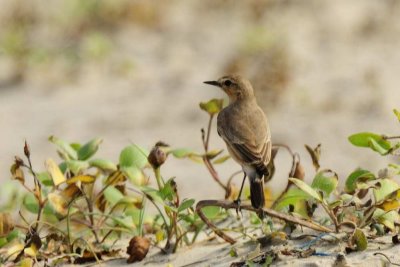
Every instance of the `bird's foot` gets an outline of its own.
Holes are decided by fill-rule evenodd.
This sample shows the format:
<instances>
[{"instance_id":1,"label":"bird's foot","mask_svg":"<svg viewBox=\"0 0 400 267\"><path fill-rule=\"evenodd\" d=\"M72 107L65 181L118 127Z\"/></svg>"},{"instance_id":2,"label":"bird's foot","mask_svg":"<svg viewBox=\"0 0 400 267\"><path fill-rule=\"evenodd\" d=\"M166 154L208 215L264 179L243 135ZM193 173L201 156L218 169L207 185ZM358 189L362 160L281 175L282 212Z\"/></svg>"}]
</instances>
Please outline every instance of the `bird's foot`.
<instances>
[{"instance_id":1,"label":"bird's foot","mask_svg":"<svg viewBox=\"0 0 400 267\"><path fill-rule=\"evenodd\" d=\"M241 201L239 197L238 199L237 199L233 201L234 203L235 205L236 203L236 211L238 217L239 215L239 211L241 214Z\"/></svg>"}]
</instances>

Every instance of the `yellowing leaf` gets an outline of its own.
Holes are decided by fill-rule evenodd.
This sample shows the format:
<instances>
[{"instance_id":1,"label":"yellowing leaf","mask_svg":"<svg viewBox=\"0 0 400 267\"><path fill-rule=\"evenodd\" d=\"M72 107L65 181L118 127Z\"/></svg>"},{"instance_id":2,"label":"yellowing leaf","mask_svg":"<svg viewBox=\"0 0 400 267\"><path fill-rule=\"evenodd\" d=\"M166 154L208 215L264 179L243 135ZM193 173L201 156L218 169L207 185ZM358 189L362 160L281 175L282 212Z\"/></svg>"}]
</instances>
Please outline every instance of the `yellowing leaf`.
<instances>
[{"instance_id":1,"label":"yellowing leaf","mask_svg":"<svg viewBox=\"0 0 400 267\"><path fill-rule=\"evenodd\" d=\"M55 186L57 186L65 182L66 180L65 176L63 174L58 166L54 161L54 160L50 158L45 161L45 166L48 172L49 172Z\"/></svg>"},{"instance_id":2,"label":"yellowing leaf","mask_svg":"<svg viewBox=\"0 0 400 267\"><path fill-rule=\"evenodd\" d=\"M155 235L156 239L157 244L158 243L164 240L165 239L164 232L165 231L159 230L158 230Z\"/></svg>"},{"instance_id":3,"label":"yellowing leaf","mask_svg":"<svg viewBox=\"0 0 400 267\"><path fill-rule=\"evenodd\" d=\"M13 179L15 179L19 181L23 184L25 183L24 173L20 166L17 164L13 164L10 169Z\"/></svg>"},{"instance_id":4,"label":"yellowing leaf","mask_svg":"<svg viewBox=\"0 0 400 267\"><path fill-rule=\"evenodd\" d=\"M388 200L383 203L380 206L379 204L379 208L384 209L382 210L387 211L396 210L400 208L400 203L399 199L394 199L392 200Z\"/></svg>"},{"instance_id":5,"label":"yellowing leaf","mask_svg":"<svg viewBox=\"0 0 400 267\"><path fill-rule=\"evenodd\" d=\"M230 155L227 155L223 156L214 160L213 163L214 164L219 164L223 163L232 157L228 156Z\"/></svg>"},{"instance_id":6,"label":"yellowing leaf","mask_svg":"<svg viewBox=\"0 0 400 267\"><path fill-rule=\"evenodd\" d=\"M33 266L34 262L32 258L25 258L23 259L19 262L18 267L30 267L34 266L34 264Z\"/></svg>"},{"instance_id":7,"label":"yellowing leaf","mask_svg":"<svg viewBox=\"0 0 400 267\"><path fill-rule=\"evenodd\" d=\"M10 214L8 213L0 213L0 237L2 237L6 236L13 230L14 226L14 224Z\"/></svg>"},{"instance_id":8,"label":"yellowing leaf","mask_svg":"<svg viewBox=\"0 0 400 267\"><path fill-rule=\"evenodd\" d=\"M71 184L79 182L84 183L93 183L95 181L95 177L94 176L86 175L77 175L79 176L75 176L70 179L69 178L66 182L67 184Z\"/></svg>"},{"instance_id":9,"label":"yellowing leaf","mask_svg":"<svg viewBox=\"0 0 400 267\"><path fill-rule=\"evenodd\" d=\"M31 246L25 249L24 248L24 253L29 256L34 258L35 257L36 257L38 251L34 245L31 245Z\"/></svg>"},{"instance_id":10,"label":"yellowing leaf","mask_svg":"<svg viewBox=\"0 0 400 267\"><path fill-rule=\"evenodd\" d=\"M374 198L375 196L375 201L378 203L387 198L393 193L398 190L400 189L400 187L395 181L391 179L386 178L384 179L380 179L379 182L379 188L373 190Z\"/></svg>"},{"instance_id":11,"label":"yellowing leaf","mask_svg":"<svg viewBox=\"0 0 400 267\"><path fill-rule=\"evenodd\" d=\"M354 233L352 239L354 243L356 246L357 251L362 251L366 249L367 249L368 242L366 237L364 233L361 229L357 228Z\"/></svg>"},{"instance_id":12,"label":"yellowing leaf","mask_svg":"<svg viewBox=\"0 0 400 267\"><path fill-rule=\"evenodd\" d=\"M53 192L48 194L48 200L51 206L55 211L61 215L65 216L69 212L67 211L68 207L68 204L66 200L61 194L60 192Z\"/></svg>"},{"instance_id":13,"label":"yellowing leaf","mask_svg":"<svg viewBox=\"0 0 400 267\"><path fill-rule=\"evenodd\" d=\"M396 109L393 110L393 111L398 120L400 121L400 111L399 111Z\"/></svg>"},{"instance_id":14,"label":"yellowing leaf","mask_svg":"<svg viewBox=\"0 0 400 267\"><path fill-rule=\"evenodd\" d=\"M207 102L201 102L199 105L201 109L205 111L211 115L214 115L220 112L220 111L223 107L223 99L212 99Z\"/></svg>"},{"instance_id":15,"label":"yellowing leaf","mask_svg":"<svg viewBox=\"0 0 400 267\"><path fill-rule=\"evenodd\" d=\"M207 158L211 160L212 159L213 159L223 152L222 148L221 150L215 150L209 151L206 155Z\"/></svg>"},{"instance_id":16,"label":"yellowing leaf","mask_svg":"<svg viewBox=\"0 0 400 267\"><path fill-rule=\"evenodd\" d=\"M7 256L12 256L10 257L14 258L24 249L24 245L25 244L19 243L17 244L16 244L8 248L7 252Z\"/></svg>"}]
</instances>

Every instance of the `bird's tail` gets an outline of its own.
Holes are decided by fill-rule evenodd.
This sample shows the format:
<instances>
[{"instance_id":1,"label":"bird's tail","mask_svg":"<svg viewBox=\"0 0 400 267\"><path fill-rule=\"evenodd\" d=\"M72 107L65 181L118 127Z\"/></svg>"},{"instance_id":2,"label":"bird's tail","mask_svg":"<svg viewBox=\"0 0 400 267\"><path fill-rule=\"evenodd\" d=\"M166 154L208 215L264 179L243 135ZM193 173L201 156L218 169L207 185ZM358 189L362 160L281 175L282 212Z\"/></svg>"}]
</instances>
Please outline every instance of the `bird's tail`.
<instances>
[{"instance_id":1,"label":"bird's tail","mask_svg":"<svg viewBox=\"0 0 400 267\"><path fill-rule=\"evenodd\" d=\"M262 175L261 178L257 175L258 176L254 179L250 179L250 195L252 207L253 207L260 210L257 215L261 218L265 217L264 216L263 213L261 209L264 207L265 199L263 186Z\"/></svg>"}]
</instances>

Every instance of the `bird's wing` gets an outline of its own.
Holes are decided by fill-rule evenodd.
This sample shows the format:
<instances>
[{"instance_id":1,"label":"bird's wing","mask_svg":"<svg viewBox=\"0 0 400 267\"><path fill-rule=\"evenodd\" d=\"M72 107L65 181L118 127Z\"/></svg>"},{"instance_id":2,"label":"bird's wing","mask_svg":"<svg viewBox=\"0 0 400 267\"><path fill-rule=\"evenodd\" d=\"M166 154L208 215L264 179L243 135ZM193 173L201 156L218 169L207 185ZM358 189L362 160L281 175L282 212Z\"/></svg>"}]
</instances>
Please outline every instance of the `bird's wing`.
<instances>
[{"instance_id":1,"label":"bird's wing","mask_svg":"<svg viewBox=\"0 0 400 267\"><path fill-rule=\"evenodd\" d=\"M265 116L260 109L256 109L256 114L252 114L244 120L232 119L232 115L230 118L226 118L225 114L221 113L218 119L218 133L228 145L230 152L234 154L233 156L242 162L254 166L258 169L263 168L268 164L271 158L271 140L269 131Z\"/></svg>"}]
</instances>

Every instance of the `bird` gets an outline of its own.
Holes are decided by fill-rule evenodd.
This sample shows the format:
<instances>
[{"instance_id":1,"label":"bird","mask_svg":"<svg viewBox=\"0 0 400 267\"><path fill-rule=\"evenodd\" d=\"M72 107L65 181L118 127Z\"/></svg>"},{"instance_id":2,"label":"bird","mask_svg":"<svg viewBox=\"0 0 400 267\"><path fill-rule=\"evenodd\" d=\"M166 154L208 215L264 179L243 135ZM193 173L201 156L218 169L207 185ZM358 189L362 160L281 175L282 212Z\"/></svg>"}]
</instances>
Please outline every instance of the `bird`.
<instances>
[{"instance_id":1,"label":"bird","mask_svg":"<svg viewBox=\"0 0 400 267\"><path fill-rule=\"evenodd\" d=\"M250 198L252 207L256 209L259 217L262 218L263 214L262 208L264 207L265 199L263 185L263 179L270 179L271 161L271 137L270 130L266 115L257 103L253 88L250 82L245 78L237 74L220 77L218 80L203 82L206 84L216 86L222 89L229 96L229 104L218 113L217 120L217 131L219 135L225 142L230 155L237 163L241 165L244 175L238 197L235 201L237 205L237 212L240 205L240 201L241 195L246 178L249 177L250 187Z\"/></svg>"}]
</instances>

